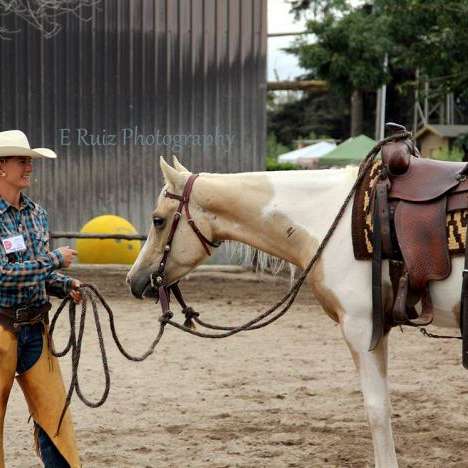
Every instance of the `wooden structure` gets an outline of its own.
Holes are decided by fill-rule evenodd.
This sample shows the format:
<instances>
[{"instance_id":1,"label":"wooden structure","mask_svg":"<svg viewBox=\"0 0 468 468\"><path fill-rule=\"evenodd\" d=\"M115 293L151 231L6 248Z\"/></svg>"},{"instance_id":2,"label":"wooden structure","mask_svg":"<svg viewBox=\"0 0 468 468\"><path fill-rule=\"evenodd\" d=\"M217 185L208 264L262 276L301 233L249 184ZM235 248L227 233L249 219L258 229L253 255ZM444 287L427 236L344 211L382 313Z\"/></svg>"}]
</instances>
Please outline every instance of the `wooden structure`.
<instances>
[{"instance_id":1,"label":"wooden structure","mask_svg":"<svg viewBox=\"0 0 468 468\"><path fill-rule=\"evenodd\" d=\"M451 151L454 141L459 137L468 134L468 125L435 125L425 124L420 130L416 132L415 137L423 157L435 157L438 153Z\"/></svg>"}]
</instances>

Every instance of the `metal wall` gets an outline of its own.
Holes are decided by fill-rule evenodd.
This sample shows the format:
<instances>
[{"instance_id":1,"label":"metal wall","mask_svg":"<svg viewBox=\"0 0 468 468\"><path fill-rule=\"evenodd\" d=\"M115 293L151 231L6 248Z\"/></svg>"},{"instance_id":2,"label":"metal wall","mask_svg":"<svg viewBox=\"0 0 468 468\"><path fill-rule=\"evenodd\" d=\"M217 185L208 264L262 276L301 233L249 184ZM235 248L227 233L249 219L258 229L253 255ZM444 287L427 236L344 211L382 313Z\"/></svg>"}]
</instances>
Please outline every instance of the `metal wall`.
<instances>
[{"instance_id":1,"label":"metal wall","mask_svg":"<svg viewBox=\"0 0 468 468\"><path fill-rule=\"evenodd\" d=\"M104 0L90 22L81 22L71 16L63 18L63 30L54 38L46 39L15 16L0 17L0 25L19 31L8 41L0 40L0 130L19 128L28 135L33 146L56 148L58 161L37 162L31 195L49 210L52 230L77 230L92 217L108 213L120 215L132 222L141 233L147 230L150 214L161 185L159 155L176 153L192 171L232 172L262 170L265 150L266 44L267 35L266 0Z\"/></svg>"}]
</instances>

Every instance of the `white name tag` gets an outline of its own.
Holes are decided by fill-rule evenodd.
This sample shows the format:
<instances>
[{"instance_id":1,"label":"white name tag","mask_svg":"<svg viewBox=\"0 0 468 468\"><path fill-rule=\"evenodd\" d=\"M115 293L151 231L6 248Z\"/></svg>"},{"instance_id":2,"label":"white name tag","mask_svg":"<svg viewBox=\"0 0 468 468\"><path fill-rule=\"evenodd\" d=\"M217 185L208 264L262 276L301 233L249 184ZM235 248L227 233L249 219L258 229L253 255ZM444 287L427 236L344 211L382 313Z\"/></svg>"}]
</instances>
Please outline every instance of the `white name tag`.
<instances>
[{"instance_id":1,"label":"white name tag","mask_svg":"<svg viewBox=\"0 0 468 468\"><path fill-rule=\"evenodd\" d=\"M7 254L18 252L21 252L26 250L26 246L22 235L16 235L18 236L9 237L11 238L2 239L2 243L6 253Z\"/></svg>"}]
</instances>

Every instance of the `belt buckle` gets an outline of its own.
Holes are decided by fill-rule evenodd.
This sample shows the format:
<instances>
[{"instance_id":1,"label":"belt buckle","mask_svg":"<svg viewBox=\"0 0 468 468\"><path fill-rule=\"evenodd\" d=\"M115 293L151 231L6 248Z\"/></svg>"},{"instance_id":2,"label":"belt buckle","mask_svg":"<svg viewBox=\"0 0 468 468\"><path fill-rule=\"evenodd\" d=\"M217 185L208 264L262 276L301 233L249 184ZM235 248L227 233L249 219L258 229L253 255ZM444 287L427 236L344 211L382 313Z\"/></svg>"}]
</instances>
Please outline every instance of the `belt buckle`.
<instances>
[{"instance_id":1,"label":"belt buckle","mask_svg":"<svg viewBox=\"0 0 468 468\"><path fill-rule=\"evenodd\" d=\"M29 306L22 306L24 307L20 307L15 310L15 322L19 323L24 322L25 322L30 318L26 315L22 315L25 314L30 310Z\"/></svg>"}]
</instances>

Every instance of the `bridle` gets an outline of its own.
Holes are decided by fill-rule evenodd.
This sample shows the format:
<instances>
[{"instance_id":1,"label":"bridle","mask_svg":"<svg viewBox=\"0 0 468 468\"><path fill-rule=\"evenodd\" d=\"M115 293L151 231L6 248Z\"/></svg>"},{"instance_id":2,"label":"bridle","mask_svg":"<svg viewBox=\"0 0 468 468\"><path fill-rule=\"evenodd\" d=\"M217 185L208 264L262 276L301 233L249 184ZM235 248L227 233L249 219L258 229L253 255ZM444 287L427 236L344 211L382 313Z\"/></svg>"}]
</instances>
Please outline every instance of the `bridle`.
<instances>
[{"instance_id":1,"label":"bridle","mask_svg":"<svg viewBox=\"0 0 468 468\"><path fill-rule=\"evenodd\" d=\"M301 275L287 293L275 304L253 319L239 326L224 326L214 325L201 320L198 313L186 305L177 283L168 286L165 280L165 268L175 233L184 210L190 225L202 244L206 252L211 255L210 247L217 248L221 243L207 239L198 228L190 215L189 206L190 196L194 182L198 175L191 175L187 181L181 196L166 191L164 196L180 201L173 220L170 232L158 270L150 276L153 288L157 288L162 308L159 331L148 350L140 356L132 356L123 347L116 332L112 310L97 289L91 285L81 285L84 297L78 335L75 330L75 305L69 296L63 300L51 322L49 336L51 340L56 321L67 301L70 305L70 337L65 349L60 352L51 351L56 356L63 356L71 350L72 354L72 378L57 430L57 434L74 390L84 403L91 407L98 407L104 403L109 393L110 385L110 377L98 313L96 307L96 298L100 300L108 314L112 336L120 352L128 359L134 361L143 361L154 352L163 335L166 325L170 325L183 331L202 338L219 339L231 336L244 331L250 331L265 327L285 315L293 303L300 289L328 243L352 198L381 148L386 143L395 139L405 139L412 134L406 132L386 138L373 147L361 164L357 179L346 197L329 229ZM86 399L79 388L78 371L86 314L86 298L89 298L92 304L96 327L99 340L106 381L106 388L100 400L95 403ZM186 319L183 325L172 320L173 314L168 308L171 290L181 306ZM195 330L195 324L216 332L210 333ZM440 338L453 338L446 336L428 334L422 329L426 336Z\"/></svg>"},{"instance_id":2,"label":"bridle","mask_svg":"<svg viewBox=\"0 0 468 468\"><path fill-rule=\"evenodd\" d=\"M190 334L205 338L224 338L241 332L254 330L264 327L280 318L289 310L302 286L330 240L345 212L356 191L383 145L390 141L398 139L405 139L411 135L408 131L397 135L393 135L382 140L373 147L361 163L357 177L334 219L314 254L300 276L285 295L275 304L253 319L239 326L224 326L214 325L201 320L198 313L185 303L177 283L169 285L165 282L165 268L170 251L172 242L183 211L185 212L189 224L199 239L207 253L211 254L209 247L218 247L221 243L208 240L197 227L190 215L189 206L190 196L194 182L199 175L191 175L187 181L181 196L167 192L163 195L169 198L179 200L179 205L174 217L170 232L158 270L151 275L151 285L157 290L162 309L162 315L160 319L161 330L168 324ZM171 290L181 306L186 319L183 326L172 320L173 315L169 308L170 294ZM216 333L208 333L194 329L195 323L205 328L218 331Z\"/></svg>"},{"instance_id":3,"label":"bridle","mask_svg":"<svg viewBox=\"0 0 468 468\"><path fill-rule=\"evenodd\" d=\"M209 240L200 230L191 216L189 206L190 198L195 180L199 177L199 174L191 174L186 182L182 195L178 195L167 191L164 192L164 197L178 200L179 204L173 218L171 228L164 249L163 255L159 265L158 270L151 275L151 285L158 291L158 295L163 311L163 315L171 314L169 308L170 292L173 291L175 296L183 309L188 308L183 300L182 294L178 286L178 282L168 286L165 280L165 269L167 264L167 260L170 254L175 234L181 218L184 212L189 225L200 241L207 254L211 256L212 254L210 247L215 248L219 247L223 242Z\"/></svg>"}]
</instances>

